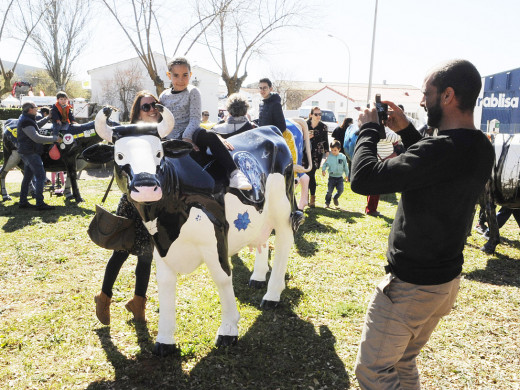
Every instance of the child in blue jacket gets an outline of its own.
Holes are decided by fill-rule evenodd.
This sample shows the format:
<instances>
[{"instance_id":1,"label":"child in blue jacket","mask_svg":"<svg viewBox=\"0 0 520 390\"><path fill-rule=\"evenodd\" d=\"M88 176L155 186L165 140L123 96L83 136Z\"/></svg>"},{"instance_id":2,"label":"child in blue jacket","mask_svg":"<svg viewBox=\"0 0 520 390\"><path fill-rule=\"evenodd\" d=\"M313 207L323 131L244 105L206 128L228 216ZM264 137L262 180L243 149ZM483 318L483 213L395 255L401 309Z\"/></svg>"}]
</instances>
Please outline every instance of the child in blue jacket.
<instances>
[{"instance_id":1,"label":"child in blue jacket","mask_svg":"<svg viewBox=\"0 0 520 390\"><path fill-rule=\"evenodd\" d=\"M347 159L344 154L340 153L341 145L339 141L335 140L330 145L330 153L322 167L322 175L325 176L327 169L329 170L328 189L325 199L325 204L328 209L330 207L330 203L334 189L337 189L333 199L335 207L340 205L338 200L344 190L343 179L343 174L345 174L345 181L348 181L349 171L347 163Z\"/></svg>"}]
</instances>

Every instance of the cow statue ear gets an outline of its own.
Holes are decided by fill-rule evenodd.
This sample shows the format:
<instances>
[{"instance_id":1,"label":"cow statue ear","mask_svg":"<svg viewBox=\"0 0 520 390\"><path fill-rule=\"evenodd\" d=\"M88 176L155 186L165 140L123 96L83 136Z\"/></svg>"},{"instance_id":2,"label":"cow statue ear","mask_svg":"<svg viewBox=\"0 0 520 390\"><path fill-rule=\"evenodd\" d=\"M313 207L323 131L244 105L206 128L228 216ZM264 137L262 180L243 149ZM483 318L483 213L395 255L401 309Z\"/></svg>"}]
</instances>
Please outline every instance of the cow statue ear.
<instances>
[{"instance_id":1,"label":"cow statue ear","mask_svg":"<svg viewBox=\"0 0 520 390\"><path fill-rule=\"evenodd\" d=\"M81 156L85 161L96 164L104 164L109 162L114 159L114 145L96 144L89 147L82 152Z\"/></svg>"},{"instance_id":2,"label":"cow statue ear","mask_svg":"<svg viewBox=\"0 0 520 390\"><path fill-rule=\"evenodd\" d=\"M174 139L176 140L167 140L162 142L162 145L165 156L173 158L178 158L184 156L188 154L193 150L193 145L190 143L185 141Z\"/></svg>"}]
</instances>

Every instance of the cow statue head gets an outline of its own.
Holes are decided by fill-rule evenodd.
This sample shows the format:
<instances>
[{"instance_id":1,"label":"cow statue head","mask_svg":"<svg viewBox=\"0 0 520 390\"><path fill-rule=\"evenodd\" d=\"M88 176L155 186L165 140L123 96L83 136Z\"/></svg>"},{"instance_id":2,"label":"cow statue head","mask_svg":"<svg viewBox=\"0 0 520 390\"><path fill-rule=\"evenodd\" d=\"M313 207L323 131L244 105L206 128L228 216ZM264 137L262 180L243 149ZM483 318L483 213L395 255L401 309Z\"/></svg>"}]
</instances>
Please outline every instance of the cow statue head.
<instances>
[{"instance_id":1,"label":"cow statue head","mask_svg":"<svg viewBox=\"0 0 520 390\"><path fill-rule=\"evenodd\" d=\"M192 146L187 142L176 140L160 140L171 132L174 126L174 117L168 109L161 105L155 105L162 116L162 121L158 123L141 123L112 127L107 124L107 119L112 111L111 107L106 107L99 111L95 119L95 128L98 135L112 145L95 145L83 151L83 158L89 162L98 163L106 163L113 160L116 180L121 191L129 196L133 201L141 203L148 202L155 202L161 199L163 195L160 177L161 169L164 157L179 157L191 152Z\"/></svg>"}]
</instances>

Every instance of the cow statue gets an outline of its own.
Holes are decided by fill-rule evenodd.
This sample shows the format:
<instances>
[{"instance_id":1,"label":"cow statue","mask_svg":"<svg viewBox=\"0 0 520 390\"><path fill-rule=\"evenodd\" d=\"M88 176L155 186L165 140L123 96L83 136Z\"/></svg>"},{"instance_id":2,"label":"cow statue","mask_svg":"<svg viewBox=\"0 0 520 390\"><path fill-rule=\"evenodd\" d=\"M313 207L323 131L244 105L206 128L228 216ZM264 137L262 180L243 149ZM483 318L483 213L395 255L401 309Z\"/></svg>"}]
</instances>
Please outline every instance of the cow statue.
<instances>
[{"instance_id":1,"label":"cow statue","mask_svg":"<svg viewBox=\"0 0 520 390\"><path fill-rule=\"evenodd\" d=\"M95 122L93 121L84 124L71 124L66 131L62 131L63 142L59 144L60 152L60 158L57 160L50 159L49 152L53 144L44 145L44 152L42 156L44 167L47 172L56 172L65 171L67 174L67 182L65 186L64 194L67 199L74 198L78 203L83 201L79 191L77 180L77 171L83 169L87 164L78 157L86 148L101 141L101 139L96 133L94 128ZM17 119L11 119L6 121L3 137L3 143L4 163L0 170L0 181L2 197L2 201L12 200L6 189L5 180L8 172L18 165L23 171L23 163L20 156L17 151ZM51 130L50 126L44 126L41 130L45 133ZM72 193L69 191L72 187Z\"/></svg>"},{"instance_id":2,"label":"cow statue","mask_svg":"<svg viewBox=\"0 0 520 390\"><path fill-rule=\"evenodd\" d=\"M520 208L520 134L497 134L492 137L495 153L495 165L490 180L487 185L485 193L481 202L481 206L485 211L489 229L489 239L481 250L489 254L494 253L497 245L500 243L500 237L498 224L496 218L495 204L514 209Z\"/></svg>"},{"instance_id":3,"label":"cow statue","mask_svg":"<svg viewBox=\"0 0 520 390\"><path fill-rule=\"evenodd\" d=\"M191 144L178 140L161 141L173 128L174 118L168 109L158 105L164 120L157 124L143 124L109 127L105 119L110 115L110 109L103 109L96 117L96 132L113 145L94 145L82 154L87 161L99 163L114 160L114 174L118 185L138 211L153 240L157 272L158 291L160 304L159 327L154 353L163 356L173 353L176 349L174 333L176 329L175 299L177 273L185 274L193 272L202 263L206 264L217 287L222 307L222 320L216 336L216 346L234 345L237 341L239 316L234 294L229 257L248 245L257 248L256 259L249 285L256 287L265 286L268 270L268 249L261 250L274 228L275 234L275 251L271 274L261 307L276 307L285 286L285 274L290 250L294 241L293 234L302 218L294 208L294 179L291 153L280 132L276 127L261 127L227 138L234 146L232 153L234 160L254 186L249 192L226 187L228 179L215 161L208 161L203 167L191 157L203 153L193 153Z\"/></svg>"}]
</instances>

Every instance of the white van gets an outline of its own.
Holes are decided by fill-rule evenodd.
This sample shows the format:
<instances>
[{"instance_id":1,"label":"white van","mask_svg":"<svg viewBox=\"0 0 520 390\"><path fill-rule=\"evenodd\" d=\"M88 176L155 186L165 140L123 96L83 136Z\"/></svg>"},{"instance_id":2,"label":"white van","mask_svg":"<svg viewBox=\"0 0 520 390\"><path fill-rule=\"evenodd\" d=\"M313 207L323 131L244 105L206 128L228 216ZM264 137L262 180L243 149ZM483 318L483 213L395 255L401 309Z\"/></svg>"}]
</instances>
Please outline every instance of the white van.
<instances>
[{"instance_id":1,"label":"white van","mask_svg":"<svg viewBox=\"0 0 520 390\"><path fill-rule=\"evenodd\" d=\"M337 120L333 111L326 109L321 109L322 115L321 121L327 126L329 134L330 132L331 134L338 125ZM312 106L303 106L298 109L299 115L297 115L301 118L307 119L312 108Z\"/></svg>"}]
</instances>

